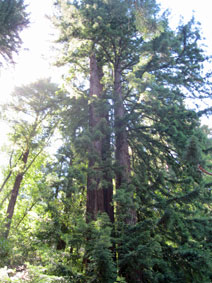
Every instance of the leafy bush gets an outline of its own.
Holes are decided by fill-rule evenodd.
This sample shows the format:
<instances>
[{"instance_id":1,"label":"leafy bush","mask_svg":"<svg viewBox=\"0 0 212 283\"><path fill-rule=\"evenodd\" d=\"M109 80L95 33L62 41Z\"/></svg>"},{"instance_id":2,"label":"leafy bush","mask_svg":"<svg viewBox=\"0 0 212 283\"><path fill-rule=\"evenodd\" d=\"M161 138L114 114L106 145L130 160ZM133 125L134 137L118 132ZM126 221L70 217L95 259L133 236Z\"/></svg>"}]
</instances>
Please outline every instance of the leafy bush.
<instances>
[{"instance_id":1,"label":"leafy bush","mask_svg":"<svg viewBox=\"0 0 212 283\"><path fill-rule=\"evenodd\" d=\"M10 244L8 240L3 237L0 237L0 267L4 267L7 263L8 265L10 250L11 250L10 248Z\"/></svg>"}]
</instances>

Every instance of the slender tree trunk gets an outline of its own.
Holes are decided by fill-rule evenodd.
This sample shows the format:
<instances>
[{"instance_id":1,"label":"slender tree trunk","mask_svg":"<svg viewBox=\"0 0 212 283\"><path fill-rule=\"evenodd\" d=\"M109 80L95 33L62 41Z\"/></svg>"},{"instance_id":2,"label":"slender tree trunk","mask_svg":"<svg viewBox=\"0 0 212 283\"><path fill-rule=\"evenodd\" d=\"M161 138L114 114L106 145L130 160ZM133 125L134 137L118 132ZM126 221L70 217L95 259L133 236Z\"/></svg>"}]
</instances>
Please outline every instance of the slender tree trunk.
<instances>
[{"instance_id":1,"label":"slender tree trunk","mask_svg":"<svg viewBox=\"0 0 212 283\"><path fill-rule=\"evenodd\" d=\"M119 65L114 69L114 91L115 95L114 98L114 104L115 126L115 147L116 145L115 153L115 157L117 166L116 175L116 189L118 190L123 184L128 185L130 181L130 162L129 147L127 133L126 124L124 120L126 111L124 105L124 101L122 92L121 73L121 69ZM127 212L126 223L129 224L136 224L136 212L134 208L130 208ZM131 197L133 198L133 194Z\"/></svg>"},{"instance_id":2,"label":"slender tree trunk","mask_svg":"<svg viewBox=\"0 0 212 283\"><path fill-rule=\"evenodd\" d=\"M12 170L10 170L7 176L3 182L3 183L0 189L0 194L4 188L4 187L11 176L12 174Z\"/></svg>"},{"instance_id":3,"label":"slender tree trunk","mask_svg":"<svg viewBox=\"0 0 212 283\"><path fill-rule=\"evenodd\" d=\"M13 151L10 157L10 168L11 168L7 176L3 182L3 183L0 188L0 194L4 188L4 187L9 179L10 179L11 176L13 171L12 172L12 166L11 162L13 154ZM18 160L20 160L22 157L22 153L21 155ZM15 167L17 165L17 161L16 163L13 167Z\"/></svg>"},{"instance_id":4,"label":"slender tree trunk","mask_svg":"<svg viewBox=\"0 0 212 283\"><path fill-rule=\"evenodd\" d=\"M96 219L97 213L105 211L104 206L104 198L103 189L101 186L101 162L102 142L102 138L98 136L95 138L97 128L99 129L101 118L100 114L97 108L100 99L102 94L103 87L101 83L101 79L103 75L101 68L98 66L96 58L93 53L90 57L90 99L91 101L89 111L89 121L90 131L92 139L92 145L89 151L89 158L87 182L87 203L86 207L87 221L89 222L90 219Z\"/></svg>"},{"instance_id":5,"label":"slender tree trunk","mask_svg":"<svg viewBox=\"0 0 212 283\"><path fill-rule=\"evenodd\" d=\"M9 234L10 230L10 228L14 212L14 210L19 191L24 174L24 169L26 166L28 158L29 152L28 148L24 153L22 158L23 166L24 167L21 171L16 177L15 180L11 194L10 200L8 205L7 214L7 221L6 225L5 238L7 238Z\"/></svg>"}]
</instances>

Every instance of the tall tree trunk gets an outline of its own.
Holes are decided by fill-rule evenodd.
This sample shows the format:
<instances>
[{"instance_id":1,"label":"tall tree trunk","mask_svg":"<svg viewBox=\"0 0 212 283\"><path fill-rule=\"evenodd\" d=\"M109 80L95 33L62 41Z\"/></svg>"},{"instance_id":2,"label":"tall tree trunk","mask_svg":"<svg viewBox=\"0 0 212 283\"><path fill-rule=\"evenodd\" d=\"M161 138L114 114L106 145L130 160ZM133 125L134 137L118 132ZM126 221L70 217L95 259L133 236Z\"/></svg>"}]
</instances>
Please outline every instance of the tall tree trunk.
<instances>
[{"instance_id":1,"label":"tall tree trunk","mask_svg":"<svg viewBox=\"0 0 212 283\"><path fill-rule=\"evenodd\" d=\"M116 175L116 187L117 191L123 184L128 185L130 181L130 162L129 147L127 133L126 124L124 120L126 111L124 105L124 100L122 92L121 74L121 70L120 65L115 67L114 74L114 104L115 126L115 147L116 145L115 153L115 157L117 166ZM129 208L127 212L126 223L129 224L136 224L136 212L134 208ZM130 196L133 198L133 195Z\"/></svg>"},{"instance_id":2,"label":"tall tree trunk","mask_svg":"<svg viewBox=\"0 0 212 283\"><path fill-rule=\"evenodd\" d=\"M23 165L23 169L18 174L15 179L15 180L11 194L10 200L8 205L7 214L7 221L6 225L5 238L7 238L9 234L10 230L10 228L14 212L14 210L19 191L24 174L24 170L26 166L28 158L29 152L28 148L24 153L22 159Z\"/></svg>"},{"instance_id":3,"label":"tall tree trunk","mask_svg":"<svg viewBox=\"0 0 212 283\"><path fill-rule=\"evenodd\" d=\"M86 207L87 221L96 219L97 213L105 211L104 206L104 197L101 179L101 164L102 142L102 138L96 135L95 137L97 128L99 129L101 118L98 108L99 99L101 98L102 94L103 87L101 81L103 74L101 69L97 63L97 59L93 53L90 57L90 98L89 119L89 123L90 131L92 138L92 144L89 153L89 157L87 183L87 202Z\"/></svg>"},{"instance_id":4,"label":"tall tree trunk","mask_svg":"<svg viewBox=\"0 0 212 283\"><path fill-rule=\"evenodd\" d=\"M111 141L110 137L111 137L110 131L106 126L106 130L105 127L102 131L104 136L104 138L102 142L102 153L103 171L104 187L103 185L104 201L104 207L105 211L108 215L112 223L114 222L114 209L112 204L113 200L113 183L111 171ZM105 102L106 109L104 109L104 118L107 125L109 126L109 116L107 104L109 102Z\"/></svg>"}]
</instances>

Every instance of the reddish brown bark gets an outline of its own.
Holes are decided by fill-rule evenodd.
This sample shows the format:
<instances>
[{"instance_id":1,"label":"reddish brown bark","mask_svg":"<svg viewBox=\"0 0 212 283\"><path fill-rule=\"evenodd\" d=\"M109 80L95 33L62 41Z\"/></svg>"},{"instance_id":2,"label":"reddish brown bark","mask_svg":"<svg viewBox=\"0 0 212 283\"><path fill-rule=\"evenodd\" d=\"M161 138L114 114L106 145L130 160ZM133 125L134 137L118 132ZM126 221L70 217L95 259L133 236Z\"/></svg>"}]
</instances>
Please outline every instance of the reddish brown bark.
<instances>
[{"instance_id":1,"label":"reddish brown bark","mask_svg":"<svg viewBox=\"0 0 212 283\"><path fill-rule=\"evenodd\" d=\"M29 152L28 148L24 153L22 159L23 164L23 168L20 173L19 172L15 179L15 180L11 194L10 200L8 205L7 214L7 219L5 235L6 239L8 237L10 230L10 228L14 212L14 210L19 191L24 174L24 170L26 166L28 158Z\"/></svg>"},{"instance_id":2,"label":"reddish brown bark","mask_svg":"<svg viewBox=\"0 0 212 283\"><path fill-rule=\"evenodd\" d=\"M89 165L88 163L89 170L87 178L87 205L86 203L87 222L90 219L95 219L98 212L104 212L104 197L103 190L101 186L100 172L100 168L102 146L102 142L100 137L95 138L95 131L99 124L101 119L100 112L99 114L96 106L100 97L101 97L103 88L101 81L102 76L103 76L101 68L98 66L96 58L93 53L90 57L90 97L91 101L89 111L89 121L90 131L93 139L91 147L89 153Z\"/></svg>"},{"instance_id":3,"label":"reddish brown bark","mask_svg":"<svg viewBox=\"0 0 212 283\"><path fill-rule=\"evenodd\" d=\"M116 189L118 189L124 184L129 184L130 180L130 161L129 146L128 141L126 124L124 120L126 111L125 111L123 94L122 94L121 71L120 66L116 66L114 73L114 86L115 98L114 96L115 103L114 107L115 123L115 142L116 148L115 155L117 167L116 174ZM125 222L128 224L136 224L136 213L135 209L131 208L127 211L128 215ZM132 197L133 199L133 194Z\"/></svg>"},{"instance_id":4,"label":"reddish brown bark","mask_svg":"<svg viewBox=\"0 0 212 283\"><path fill-rule=\"evenodd\" d=\"M114 83L115 101L115 120L116 142L116 150L115 154L116 160L117 163L120 168L121 169L117 171L116 178L116 186L119 188L123 182L129 182L130 178L130 163L129 148L128 144L126 126L124 122L125 110L121 86L121 71L119 66L115 71Z\"/></svg>"},{"instance_id":5,"label":"reddish brown bark","mask_svg":"<svg viewBox=\"0 0 212 283\"><path fill-rule=\"evenodd\" d=\"M204 173L208 175L211 175L212 177L212 172L208 172L208 171L201 167L201 165L198 165L198 169Z\"/></svg>"}]
</instances>

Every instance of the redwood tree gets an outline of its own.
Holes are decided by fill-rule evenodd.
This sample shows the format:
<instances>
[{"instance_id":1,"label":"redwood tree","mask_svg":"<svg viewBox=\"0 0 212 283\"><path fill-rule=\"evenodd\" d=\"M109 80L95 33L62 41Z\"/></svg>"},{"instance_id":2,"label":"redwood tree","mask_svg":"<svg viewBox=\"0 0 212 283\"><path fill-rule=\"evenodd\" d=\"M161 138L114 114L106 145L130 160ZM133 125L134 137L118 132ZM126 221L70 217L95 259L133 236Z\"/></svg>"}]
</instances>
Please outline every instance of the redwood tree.
<instances>
[{"instance_id":1,"label":"redwood tree","mask_svg":"<svg viewBox=\"0 0 212 283\"><path fill-rule=\"evenodd\" d=\"M202 137L198 130L199 122L198 113L185 107L185 98L209 97L210 75L202 76L202 64L208 59L198 44L200 34L193 20L173 31L169 28L167 18L157 16L158 7L155 1L109 1L87 0L69 2L65 1L57 1L59 11L57 24L61 32L60 42L64 44L64 52L60 64L70 65L70 72L67 76L67 81L74 89L70 103L70 128L73 134L73 143L80 159L84 156L84 161L87 171L87 188L86 210L96 216L98 212L108 212L104 203L109 203L111 196L111 181L113 177L113 205L115 212L114 232L119 275L124 277L127 282L169 282L186 279L187 274L190 278L198 263L192 258L188 265L189 254L194 254L191 238L198 239L188 221L194 222L198 212L198 190L202 192L202 178L196 170L201 154L197 149L195 162L186 159L189 140L192 136L197 137L197 144L202 148ZM109 156L110 194L109 201L103 184L109 180L101 164L105 164L103 156ZM103 116L108 131L98 130ZM96 256L90 245L90 256L98 266ZM93 216L93 220L89 224L98 226L98 219ZM106 106L107 110L102 116L98 111ZM181 262L181 272L176 271L177 262ZM202 248L197 244L196 248L201 258ZM188 248L185 258L182 251L186 244ZM91 183L95 184L91 199ZM197 276L203 277L204 271ZM100 195L99 200L96 195L97 191ZM95 235L96 243L100 240ZM93 261L88 264L92 268ZM96 89L94 94L94 84Z\"/></svg>"},{"instance_id":2,"label":"redwood tree","mask_svg":"<svg viewBox=\"0 0 212 283\"><path fill-rule=\"evenodd\" d=\"M89 151L88 164L88 171L89 169L87 180L87 203L86 207L87 213L87 217L91 216L92 219L96 219L97 213L105 211L104 206L104 196L101 179L101 174L100 170L102 146L102 137L95 134L100 126L101 119L101 115L97 108L98 103L101 98L103 89L101 82L102 77L102 73L101 66L98 66L97 60L95 54L91 54L90 59L90 85L89 96L90 100L89 111L89 125L91 137L91 143Z\"/></svg>"}]
</instances>

